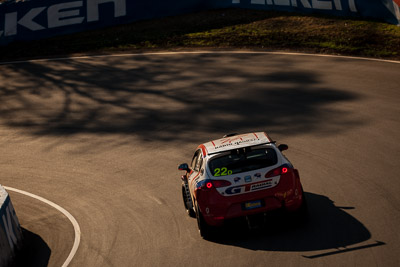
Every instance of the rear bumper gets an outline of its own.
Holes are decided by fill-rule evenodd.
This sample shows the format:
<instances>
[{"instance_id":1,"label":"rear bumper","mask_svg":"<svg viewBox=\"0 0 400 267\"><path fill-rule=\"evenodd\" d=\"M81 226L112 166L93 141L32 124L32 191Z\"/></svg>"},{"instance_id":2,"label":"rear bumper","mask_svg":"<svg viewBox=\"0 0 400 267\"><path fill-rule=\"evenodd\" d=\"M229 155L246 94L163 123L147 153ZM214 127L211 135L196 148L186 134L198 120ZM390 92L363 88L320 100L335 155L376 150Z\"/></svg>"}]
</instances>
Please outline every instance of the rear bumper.
<instances>
[{"instance_id":1,"label":"rear bumper","mask_svg":"<svg viewBox=\"0 0 400 267\"><path fill-rule=\"evenodd\" d=\"M303 199L302 187L298 175L297 170L283 179L281 181L276 187L272 188L235 196L222 196L214 189L204 192L199 192L197 199L201 213L202 213L205 220L209 225L218 226L223 225L225 220L262 213L265 213L279 209L291 212L298 210L301 206ZM261 207L257 207L250 209L245 209L244 204L251 201L255 201L262 204Z\"/></svg>"},{"instance_id":2,"label":"rear bumper","mask_svg":"<svg viewBox=\"0 0 400 267\"><path fill-rule=\"evenodd\" d=\"M209 225L218 226L223 225L225 220L252 215L256 214L265 213L277 210L281 210L289 212L293 212L297 210L301 207L302 201L301 197L297 199L292 199L287 202L283 201L281 202L278 198L272 197L267 197L262 199L265 204L263 207L253 209L249 210L244 210L242 207L243 203L234 203L225 211L219 210L218 207L207 206L204 211L206 211L208 207L209 214L202 212L203 216L205 220Z\"/></svg>"}]
</instances>

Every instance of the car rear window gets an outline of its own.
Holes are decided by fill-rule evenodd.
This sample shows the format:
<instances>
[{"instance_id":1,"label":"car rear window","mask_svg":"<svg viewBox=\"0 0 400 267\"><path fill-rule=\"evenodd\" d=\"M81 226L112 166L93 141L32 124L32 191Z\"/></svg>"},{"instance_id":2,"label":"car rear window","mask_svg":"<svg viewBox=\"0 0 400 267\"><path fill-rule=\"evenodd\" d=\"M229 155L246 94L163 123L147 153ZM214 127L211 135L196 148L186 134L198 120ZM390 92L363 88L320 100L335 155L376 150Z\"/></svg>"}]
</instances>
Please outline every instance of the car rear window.
<instances>
[{"instance_id":1,"label":"car rear window","mask_svg":"<svg viewBox=\"0 0 400 267\"><path fill-rule=\"evenodd\" d=\"M222 176L235 174L254 170L268 167L277 164L277 154L273 148L261 148L263 149L244 150L238 151L233 149L230 153L213 159L209 162L209 166L214 177L215 176Z\"/></svg>"}]
</instances>

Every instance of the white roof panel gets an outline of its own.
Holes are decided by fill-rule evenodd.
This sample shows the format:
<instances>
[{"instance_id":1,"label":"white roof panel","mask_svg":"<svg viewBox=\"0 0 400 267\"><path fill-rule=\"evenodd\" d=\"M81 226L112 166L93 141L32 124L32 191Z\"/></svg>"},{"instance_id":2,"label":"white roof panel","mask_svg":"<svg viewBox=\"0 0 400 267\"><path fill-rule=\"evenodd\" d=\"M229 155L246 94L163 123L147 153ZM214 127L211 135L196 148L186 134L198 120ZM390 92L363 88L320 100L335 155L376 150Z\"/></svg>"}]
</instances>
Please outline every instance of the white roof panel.
<instances>
[{"instance_id":1,"label":"white roof panel","mask_svg":"<svg viewBox=\"0 0 400 267\"><path fill-rule=\"evenodd\" d=\"M204 145L209 155L210 154L217 153L230 150L249 146L253 146L267 143L272 141L265 132L256 132L254 133L250 133L237 135L216 140L205 143Z\"/></svg>"}]
</instances>

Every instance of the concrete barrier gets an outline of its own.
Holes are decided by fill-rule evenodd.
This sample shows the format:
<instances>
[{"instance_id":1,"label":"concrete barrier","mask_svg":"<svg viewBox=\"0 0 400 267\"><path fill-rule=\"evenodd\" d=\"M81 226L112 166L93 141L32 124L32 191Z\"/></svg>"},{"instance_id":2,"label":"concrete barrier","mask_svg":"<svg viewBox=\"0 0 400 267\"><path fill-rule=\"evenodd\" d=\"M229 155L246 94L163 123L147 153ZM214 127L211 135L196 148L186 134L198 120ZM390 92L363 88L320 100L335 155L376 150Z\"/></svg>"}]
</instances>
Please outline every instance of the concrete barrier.
<instances>
[{"instance_id":1,"label":"concrete barrier","mask_svg":"<svg viewBox=\"0 0 400 267\"><path fill-rule=\"evenodd\" d=\"M8 266L12 261L15 254L17 250L21 248L22 242L22 233L21 228L10 198L8 194L4 188L0 184L0 267Z\"/></svg>"}]
</instances>

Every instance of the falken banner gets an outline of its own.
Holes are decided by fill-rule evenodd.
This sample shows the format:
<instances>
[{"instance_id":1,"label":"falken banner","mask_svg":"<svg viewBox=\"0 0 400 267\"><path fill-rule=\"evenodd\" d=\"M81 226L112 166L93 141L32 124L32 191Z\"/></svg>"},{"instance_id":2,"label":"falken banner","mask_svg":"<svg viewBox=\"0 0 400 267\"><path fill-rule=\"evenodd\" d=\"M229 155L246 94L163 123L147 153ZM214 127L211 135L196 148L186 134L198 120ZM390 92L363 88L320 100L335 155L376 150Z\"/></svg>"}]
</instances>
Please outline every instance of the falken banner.
<instances>
[{"instance_id":1,"label":"falken banner","mask_svg":"<svg viewBox=\"0 0 400 267\"><path fill-rule=\"evenodd\" d=\"M26 1L10 1L0 4L0 45L4 45L14 41L34 40L109 26L119 24L129 23L135 21L162 17L193 12L208 9L233 7L272 10L279 10L306 13L320 13L333 15L359 17L376 18L395 24L400 24L399 0L265 0L71 0L28 0Z\"/></svg>"},{"instance_id":2,"label":"falken banner","mask_svg":"<svg viewBox=\"0 0 400 267\"><path fill-rule=\"evenodd\" d=\"M0 45L8 44L13 41L29 40L33 40L99 28L118 24L122 24L144 19L148 19L193 12L206 9L208 1L202 0L77 0L30 0L18 2L11 1L0 4Z\"/></svg>"},{"instance_id":3,"label":"falken banner","mask_svg":"<svg viewBox=\"0 0 400 267\"><path fill-rule=\"evenodd\" d=\"M232 6L246 8L272 10L278 10L305 13L317 13L321 14L342 16L355 17L371 18L383 20L390 23L400 25L400 11L399 13L400 0L321 0L225 0L232 3Z\"/></svg>"}]
</instances>

